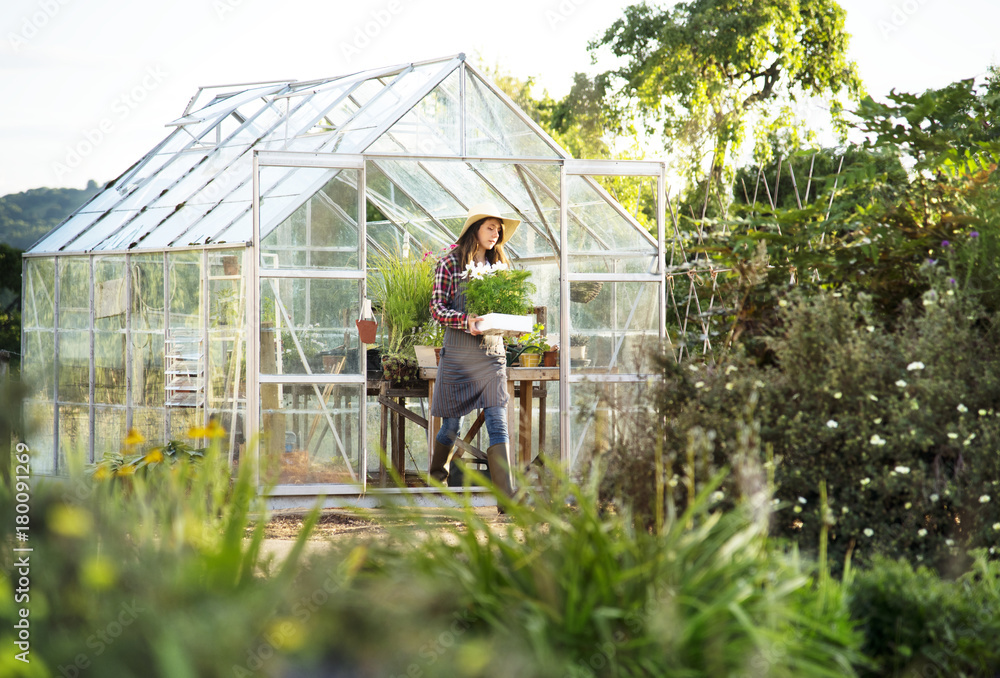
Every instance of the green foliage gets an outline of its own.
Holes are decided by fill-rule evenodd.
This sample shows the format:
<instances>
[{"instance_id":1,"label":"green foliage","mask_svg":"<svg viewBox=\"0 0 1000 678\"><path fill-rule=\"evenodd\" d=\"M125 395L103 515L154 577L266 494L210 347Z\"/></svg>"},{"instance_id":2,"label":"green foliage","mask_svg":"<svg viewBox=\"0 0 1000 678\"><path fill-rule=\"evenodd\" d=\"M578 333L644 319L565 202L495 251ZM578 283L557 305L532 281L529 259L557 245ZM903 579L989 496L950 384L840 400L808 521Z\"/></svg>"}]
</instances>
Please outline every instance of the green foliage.
<instances>
[{"instance_id":1,"label":"green foliage","mask_svg":"<svg viewBox=\"0 0 1000 678\"><path fill-rule=\"evenodd\" d=\"M623 515L608 511L595 498L592 482L583 485L558 477L543 477L522 504L508 503L509 524L490 527L466 502L454 522L430 522L389 532L393 537L364 545L365 561L352 580L353 593L337 596L350 602L352 624L379 635L381 650L367 655L376 675L475 676L735 676L750 673L773 676L850 676L862 660L845 602L837 587L820 586L807 565L766 538L766 523L742 509L723 514L709 512L711 484L688 509L656 534L637 529ZM326 645L325 657L337 656L351 665L356 643L372 648L371 636L344 628L345 610L337 604L310 622L310 640L303 646ZM346 549L314 562L312 571L322 573L343 560Z\"/></svg>"},{"instance_id":2,"label":"green foliage","mask_svg":"<svg viewBox=\"0 0 1000 678\"><path fill-rule=\"evenodd\" d=\"M412 347L415 343L415 331L430 320L430 303L433 286L433 277L436 260L428 257L420 258L415 256L403 257L400 252L387 255L376 254L372 256L369 265L368 289L375 303L376 311L381 316L388 334L387 350L394 353L412 352Z\"/></svg>"},{"instance_id":3,"label":"green foliage","mask_svg":"<svg viewBox=\"0 0 1000 678\"><path fill-rule=\"evenodd\" d=\"M64 188L39 188L0 197L0 242L21 250L27 249L98 192L99 186L93 181L89 181L84 190Z\"/></svg>"},{"instance_id":4,"label":"green foliage","mask_svg":"<svg viewBox=\"0 0 1000 678\"><path fill-rule=\"evenodd\" d=\"M829 528L829 554L836 567L850 551L861 564L880 553L931 564L944 571L962 570L964 549L993 545L1000 533L1000 461L995 452L1000 443L1000 363L995 350L999 317L986 315L974 300L954 289L946 279L936 281L919 310L907 307L891 329L876 319L866 298L852 302L833 293L781 302L778 323L783 330L767 340L770 363L759 364L738 351L727 362L714 365L664 363L664 385L652 404L658 419L636 425L637 437L613 451L604 488L607 495L634 498L637 511L651 524L657 509L655 478L651 475L658 444L674 484L672 498L682 507L690 495L684 478L706 479L719 467L736 464L747 436L773 457L777 497L792 508L775 520L772 531L812 551L827 517L818 500L820 484L826 482L834 525ZM698 454L687 457L694 439ZM729 490L740 494L738 482Z\"/></svg>"},{"instance_id":5,"label":"green foliage","mask_svg":"<svg viewBox=\"0 0 1000 678\"><path fill-rule=\"evenodd\" d=\"M516 315L523 315L531 311L532 306L530 298L536 288L528 279L531 274L529 270L508 268L501 270L496 270L480 276L471 274L465 284L466 312L473 315L484 315L488 313L496 313Z\"/></svg>"},{"instance_id":6,"label":"green foliage","mask_svg":"<svg viewBox=\"0 0 1000 678\"><path fill-rule=\"evenodd\" d=\"M552 347L548 340L545 330L544 325L536 323L533 327L532 332L522 335L518 340L518 344L525 346L521 352L532 353L543 353L552 350Z\"/></svg>"},{"instance_id":7,"label":"green foliage","mask_svg":"<svg viewBox=\"0 0 1000 678\"><path fill-rule=\"evenodd\" d=\"M834 114L839 109L835 97L841 93L855 99L863 89L854 64L847 59L848 35L844 29L845 12L835 1L823 0L789 3L774 0L749 4L728 0L695 0L662 9L643 3L626 8L624 17L616 20L590 48L606 47L625 64L598 77L598 87L616 93L613 105L619 122L630 119L636 113L646 119L647 126L661 125L664 138L686 145L690 150L689 169L697 174L703 156L711 157L711 181L719 182L728 156L739 151L749 113L776 100L793 101L801 95L831 100Z\"/></svg>"},{"instance_id":8,"label":"green foliage","mask_svg":"<svg viewBox=\"0 0 1000 678\"><path fill-rule=\"evenodd\" d=\"M1000 563L990 559L981 551L976 553L974 567L955 581L943 580L923 566L914 570L909 563L880 557L875 560L870 570L859 573L849 589L850 610L865 633L864 651L875 663L863 676L942 676L965 678L994 676L1000 666L1000 651L993 639L1000 637Z\"/></svg>"},{"instance_id":9,"label":"green foliage","mask_svg":"<svg viewBox=\"0 0 1000 678\"><path fill-rule=\"evenodd\" d=\"M76 467L61 483L33 477L30 494L30 600L24 601L30 609L31 664L18 662L11 651L0 657L0 673L6 676L89 675L132 677L233 676L232 667L245 662L253 639L267 630L271 612L287 596L297 562L315 517L307 521L297 544L279 569L262 552L264 520L251 527L249 511L258 487L251 464L243 464L234 482L224 456L217 446L210 446L199 464L173 464L170 473L134 474L128 484L96 481ZM8 548L0 557L0 617L3 627L0 638L10 648L21 604L15 604L14 555ZM5 515L15 516L12 487L0 486L0 506ZM13 543L14 520L0 524L0 539Z\"/></svg>"}]
</instances>

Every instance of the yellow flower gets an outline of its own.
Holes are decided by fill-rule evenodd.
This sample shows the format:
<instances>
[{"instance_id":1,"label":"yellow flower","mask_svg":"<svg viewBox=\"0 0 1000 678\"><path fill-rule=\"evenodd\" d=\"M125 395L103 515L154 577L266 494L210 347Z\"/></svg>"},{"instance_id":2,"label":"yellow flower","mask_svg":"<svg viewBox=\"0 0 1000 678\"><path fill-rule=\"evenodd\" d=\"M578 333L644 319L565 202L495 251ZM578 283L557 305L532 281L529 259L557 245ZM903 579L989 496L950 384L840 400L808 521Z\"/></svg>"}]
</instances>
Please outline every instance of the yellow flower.
<instances>
[{"instance_id":1,"label":"yellow flower","mask_svg":"<svg viewBox=\"0 0 1000 678\"><path fill-rule=\"evenodd\" d=\"M136 469L134 465L129 464L122 466L117 470L116 475L120 477L123 476L129 476L134 474Z\"/></svg>"},{"instance_id":2,"label":"yellow flower","mask_svg":"<svg viewBox=\"0 0 1000 678\"><path fill-rule=\"evenodd\" d=\"M98 480L108 479L112 475L108 466L106 465L102 465L97 467L96 471L94 473L93 477Z\"/></svg>"},{"instance_id":3,"label":"yellow flower","mask_svg":"<svg viewBox=\"0 0 1000 678\"><path fill-rule=\"evenodd\" d=\"M133 428L128 431L128 433L124 443L127 446L135 445L146 441L146 439L137 429Z\"/></svg>"},{"instance_id":4,"label":"yellow flower","mask_svg":"<svg viewBox=\"0 0 1000 678\"><path fill-rule=\"evenodd\" d=\"M162 448L157 447L145 455L143 460L147 463L155 463L162 462L164 458Z\"/></svg>"},{"instance_id":5,"label":"yellow flower","mask_svg":"<svg viewBox=\"0 0 1000 678\"><path fill-rule=\"evenodd\" d=\"M217 420L211 419L207 426L196 426L189 429L188 434L189 438L209 438L213 439L225 437L226 433L225 429L219 424Z\"/></svg>"}]
</instances>

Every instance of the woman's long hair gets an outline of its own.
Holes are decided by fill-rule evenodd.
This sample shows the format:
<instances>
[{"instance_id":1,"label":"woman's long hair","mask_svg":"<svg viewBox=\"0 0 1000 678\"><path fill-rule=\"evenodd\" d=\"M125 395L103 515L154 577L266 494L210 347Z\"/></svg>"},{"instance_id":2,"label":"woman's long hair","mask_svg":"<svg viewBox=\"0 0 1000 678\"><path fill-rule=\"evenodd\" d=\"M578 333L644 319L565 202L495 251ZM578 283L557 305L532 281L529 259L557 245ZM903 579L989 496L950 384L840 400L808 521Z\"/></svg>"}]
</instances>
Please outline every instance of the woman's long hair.
<instances>
[{"instance_id":1,"label":"woman's long hair","mask_svg":"<svg viewBox=\"0 0 1000 678\"><path fill-rule=\"evenodd\" d=\"M465 268L473 259L479 246L477 236L479 228L487 219L496 217L486 217L473 223L458 240L455 253L461 269ZM504 230L503 222L501 222L498 244L485 252L487 262L493 264L500 262L510 265L511 263L502 245Z\"/></svg>"}]
</instances>

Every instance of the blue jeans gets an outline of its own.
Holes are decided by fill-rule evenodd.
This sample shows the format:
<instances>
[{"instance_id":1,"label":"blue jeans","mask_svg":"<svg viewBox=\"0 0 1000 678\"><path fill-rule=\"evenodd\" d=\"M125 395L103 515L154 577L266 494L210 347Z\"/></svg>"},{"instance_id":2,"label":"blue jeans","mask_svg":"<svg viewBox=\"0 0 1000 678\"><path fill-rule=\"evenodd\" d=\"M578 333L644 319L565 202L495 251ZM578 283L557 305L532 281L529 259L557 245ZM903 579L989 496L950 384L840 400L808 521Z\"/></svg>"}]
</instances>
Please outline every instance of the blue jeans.
<instances>
[{"instance_id":1,"label":"blue jeans","mask_svg":"<svg viewBox=\"0 0 1000 678\"><path fill-rule=\"evenodd\" d=\"M505 407L486 407L484 411L486 428L489 435L490 446L509 442L508 427ZM443 418L441 427L437 433L436 440L444 445L453 445L460 428L462 417Z\"/></svg>"}]
</instances>

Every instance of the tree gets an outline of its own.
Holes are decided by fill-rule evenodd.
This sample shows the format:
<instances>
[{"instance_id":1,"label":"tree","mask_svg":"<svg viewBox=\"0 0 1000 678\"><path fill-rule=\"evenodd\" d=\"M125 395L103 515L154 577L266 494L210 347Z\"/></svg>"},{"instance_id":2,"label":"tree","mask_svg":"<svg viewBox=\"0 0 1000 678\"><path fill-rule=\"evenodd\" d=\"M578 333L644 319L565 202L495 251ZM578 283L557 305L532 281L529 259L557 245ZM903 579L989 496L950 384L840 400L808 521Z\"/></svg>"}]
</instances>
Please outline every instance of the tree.
<instances>
[{"instance_id":1,"label":"tree","mask_svg":"<svg viewBox=\"0 0 1000 678\"><path fill-rule=\"evenodd\" d=\"M845 11L833 0L695 0L662 10L644 3L627 7L624 17L614 22L601 37L590 44L592 50L609 47L614 56L625 59L625 65L597 76L596 88L615 93L610 107L616 112L616 123L623 127L636 112L650 134L659 130L666 139L683 144L689 151L691 179L698 180L703 157L710 158L708 178L718 191L728 159L740 149L750 115L782 102L788 104L805 97L826 100L835 119L841 110L841 94L857 100L864 90L855 65L846 57L849 37L844 28Z\"/></svg>"}]
</instances>

